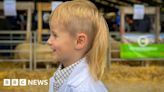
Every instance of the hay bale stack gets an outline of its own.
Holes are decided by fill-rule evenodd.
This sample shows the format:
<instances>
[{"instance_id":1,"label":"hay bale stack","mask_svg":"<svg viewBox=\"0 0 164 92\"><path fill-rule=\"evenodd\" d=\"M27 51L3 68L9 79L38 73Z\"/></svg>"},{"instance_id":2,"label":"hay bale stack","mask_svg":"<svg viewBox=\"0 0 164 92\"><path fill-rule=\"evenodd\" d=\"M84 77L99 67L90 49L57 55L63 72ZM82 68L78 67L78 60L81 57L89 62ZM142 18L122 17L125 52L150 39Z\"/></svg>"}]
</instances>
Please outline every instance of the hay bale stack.
<instances>
[{"instance_id":1,"label":"hay bale stack","mask_svg":"<svg viewBox=\"0 0 164 92\"><path fill-rule=\"evenodd\" d=\"M32 51L32 47L30 46L33 44L27 43L22 43L20 44L19 44L16 46L15 51L16 51L14 55L15 59L29 59L30 57L30 51Z\"/></svg>"},{"instance_id":2,"label":"hay bale stack","mask_svg":"<svg viewBox=\"0 0 164 92\"><path fill-rule=\"evenodd\" d=\"M49 45L46 44L37 44L37 46L35 47L34 51L35 51L35 57L36 57L36 60L42 60L46 62L46 61L52 61L53 60L52 50ZM45 61L45 60L47 60Z\"/></svg>"},{"instance_id":3,"label":"hay bale stack","mask_svg":"<svg viewBox=\"0 0 164 92\"><path fill-rule=\"evenodd\" d=\"M39 44L39 43L34 46L34 44L26 43L22 43L17 45L15 50L19 52L16 52L15 54L15 58L18 59L29 59L30 57L30 53L29 55L30 51L30 48L32 52L31 55L32 53L32 57L34 60L35 58L37 62L38 61L42 60L44 62L48 61L52 61L52 59L54 63L55 62L54 60L54 56L52 55L52 51L50 47L46 44ZM111 50L120 50L120 42L117 41L112 38L110 38L111 44ZM118 58L120 57L120 53L118 52L112 52L112 58ZM32 48L29 47L31 46ZM24 51L26 52L23 52Z\"/></svg>"},{"instance_id":4,"label":"hay bale stack","mask_svg":"<svg viewBox=\"0 0 164 92\"><path fill-rule=\"evenodd\" d=\"M32 44L28 43L20 43L22 44L18 44L15 50L19 52L16 52L15 55L15 59L29 59L31 54L32 54L32 58L34 59L35 58L37 60L41 60L45 62L47 61L45 60L49 61L53 59L52 52L51 48L47 45L45 44L46 45L42 44L37 44L34 46L33 42ZM30 50L32 52L30 55ZM22 52L22 51L26 51L27 52Z\"/></svg>"}]
</instances>

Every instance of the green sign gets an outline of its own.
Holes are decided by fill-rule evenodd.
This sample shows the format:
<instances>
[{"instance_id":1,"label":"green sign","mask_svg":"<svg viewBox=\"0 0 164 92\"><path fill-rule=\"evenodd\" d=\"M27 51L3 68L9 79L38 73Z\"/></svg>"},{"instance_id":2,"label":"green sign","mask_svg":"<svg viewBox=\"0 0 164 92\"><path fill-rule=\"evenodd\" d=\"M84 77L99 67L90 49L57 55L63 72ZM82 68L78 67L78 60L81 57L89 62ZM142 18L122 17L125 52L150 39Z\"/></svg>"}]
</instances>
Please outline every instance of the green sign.
<instances>
[{"instance_id":1,"label":"green sign","mask_svg":"<svg viewBox=\"0 0 164 92\"><path fill-rule=\"evenodd\" d=\"M164 44L150 44L146 46L140 46L137 44L122 44L121 47L121 51L120 55L121 53L121 58L126 59L131 59L146 58L164 58Z\"/></svg>"}]
</instances>

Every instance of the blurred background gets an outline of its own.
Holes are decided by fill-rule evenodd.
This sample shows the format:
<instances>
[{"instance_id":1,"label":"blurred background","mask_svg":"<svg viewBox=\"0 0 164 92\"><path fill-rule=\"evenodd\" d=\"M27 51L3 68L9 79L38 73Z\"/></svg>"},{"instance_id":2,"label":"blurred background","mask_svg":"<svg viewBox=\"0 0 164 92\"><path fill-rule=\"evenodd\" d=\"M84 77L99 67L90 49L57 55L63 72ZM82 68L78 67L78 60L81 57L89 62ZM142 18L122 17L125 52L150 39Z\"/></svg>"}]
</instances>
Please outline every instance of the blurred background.
<instances>
[{"instance_id":1,"label":"blurred background","mask_svg":"<svg viewBox=\"0 0 164 92\"><path fill-rule=\"evenodd\" d=\"M109 56L109 60L107 63L108 67L105 72L103 79L103 81L108 89L110 89L110 92L164 92L164 66L164 10L164 0L89 0L96 5L100 13L102 13L107 22L109 29L110 35L109 37L110 41ZM49 17L52 11L61 3L70 0L0 0L0 92L23 92L44 92L48 92L48 85L17 87L9 86L7 87L3 86L3 79L24 79L33 79L48 80L52 76L56 69L58 65L53 58L51 49L46 43L47 40L50 34L48 20L49 22Z\"/></svg>"}]
</instances>

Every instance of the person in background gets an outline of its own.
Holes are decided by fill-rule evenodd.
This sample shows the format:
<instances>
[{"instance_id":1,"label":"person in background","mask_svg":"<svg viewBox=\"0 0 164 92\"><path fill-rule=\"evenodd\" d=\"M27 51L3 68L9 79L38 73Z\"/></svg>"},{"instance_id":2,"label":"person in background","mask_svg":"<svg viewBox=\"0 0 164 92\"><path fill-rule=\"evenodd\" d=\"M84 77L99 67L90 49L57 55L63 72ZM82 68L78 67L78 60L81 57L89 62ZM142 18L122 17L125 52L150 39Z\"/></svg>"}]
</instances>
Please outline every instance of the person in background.
<instances>
[{"instance_id":1,"label":"person in background","mask_svg":"<svg viewBox=\"0 0 164 92\"><path fill-rule=\"evenodd\" d=\"M3 11L0 11L0 31L3 30L10 30L11 28L10 29L11 24L10 26L8 19L7 21L6 16L4 16Z\"/></svg>"}]
</instances>

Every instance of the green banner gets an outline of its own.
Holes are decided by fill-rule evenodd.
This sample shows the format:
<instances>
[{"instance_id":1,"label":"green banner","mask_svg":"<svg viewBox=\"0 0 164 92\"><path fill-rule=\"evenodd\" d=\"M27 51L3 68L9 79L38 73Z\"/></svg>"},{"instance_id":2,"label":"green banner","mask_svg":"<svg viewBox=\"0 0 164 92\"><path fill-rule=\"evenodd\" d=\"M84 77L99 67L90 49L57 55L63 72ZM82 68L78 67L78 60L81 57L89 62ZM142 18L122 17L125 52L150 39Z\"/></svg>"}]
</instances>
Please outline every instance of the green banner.
<instances>
[{"instance_id":1,"label":"green banner","mask_svg":"<svg viewBox=\"0 0 164 92\"><path fill-rule=\"evenodd\" d=\"M164 58L164 44L150 44L146 46L144 46L142 47L137 44L122 44L121 47L121 51L120 55L121 53L121 58L126 59L136 59L140 58L138 59L143 58Z\"/></svg>"}]
</instances>

